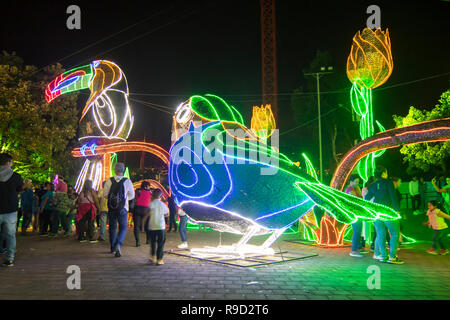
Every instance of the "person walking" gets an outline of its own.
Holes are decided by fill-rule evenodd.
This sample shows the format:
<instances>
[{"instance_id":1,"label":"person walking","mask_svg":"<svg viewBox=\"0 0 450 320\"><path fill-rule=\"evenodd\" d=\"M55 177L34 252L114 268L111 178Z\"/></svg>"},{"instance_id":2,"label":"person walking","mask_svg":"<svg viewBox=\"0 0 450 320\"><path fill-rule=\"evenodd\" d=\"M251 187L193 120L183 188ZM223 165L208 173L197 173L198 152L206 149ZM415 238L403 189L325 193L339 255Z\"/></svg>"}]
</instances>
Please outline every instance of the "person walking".
<instances>
[{"instance_id":1,"label":"person walking","mask_svg":"<svg viewBox=\"0 0 450 320\"><path fill-rule=\"evenodd\" d=\"M405 262L398 258L396 254L399 245L400 229L400 224L398 219L389 221L375 220L374 223L377 235L376 239L377 243L374 258L382 262L387 262L391 264L402 264ZM370 186L365 199L368 200L374 198L374 203L378 203L389 207L398 212L400 208L398 199L392 181L388 180L388 176L387 169L380 165L375 170L374 174L376 181ZM390 237L389 259L386 247L386 227L389 231Z\"/></svg>"},{"instance_id":2,"label":"person walking","mask_svg":"<svg viewBox=\"0 0 450 320\"><path fill-rule=\"evenodd\" d=\"M49 231L50 223L52 216L53 209L52 200L54 192L54 186L51 182L47 182L45 186L47 191L46 192L42 197L42 202L40 208L40 214L39 218L40 224L40 235L42 236L46 236L50 235Z\"/></svg>"},{"instance_id":3,"label":"person walking","mask_svg":"<svg viewBox=\"0 0 450 320\"><path fill-rule=\"evenodd\" d=\"M402 195L400 192L400 187L402 183L402 182L401 178L397 177L390 177L391 182L392 181L395 191L399 204L399 211L402 218L399 221L400 226L399 245L402 243L403 223L403 221L407 219L407 216L405 210L402 210L401 207ZM386 235L386 239L389 244L389 238L387 233ZM401 249L399 248L396 250L398 251Z\"/></svg>"},{"instance_id":4,"label":"person walking","mask_svg":"<svg viewBox=\"0 0 450 320\"><path fill-rule=\"evenodd\" d=\"M426 212L427 208L426 209L427 204L426 197L427 185L425 181L423 176L422 175L419 179L419 186L420 202L419 209L420 207L419 213L423 213Z\"/></svg>"},{"instance_id":5,"label":"person walking","mask_svg":"<svg viewBox=\"0 0 450 320\"><path fill-rule=\"evenodd\" d=\"M449 253L445 246L443 242L446 234L446 230L448 227L444 219L450 219L450 216L438 208L438 203L434 199L428 203L428 212L427 210L428 221L423 224L428 226L434 230L434 235L432 241L432 247L425 252L435 255L445 255ZM441 248L441 252L437 252L438 244Z\"/></svg>"},{"instance_id":6,"label":"person walking","mask_svg":"<svg viewBox=\"0 0 450 320\"><path fill-rule=\"evenodd\" d=\"M362 225L363 227L362 221L358 220L352 224L353 235L352 236L352 249L349 256L356 257L364 257L362 250L361 245ZM350 194L356 197L362 198L362 194L359 185L359 179L358 175L350 175L349 182L349 186L346 188L345 193Z\"/></svg>"},{"instance_id":7,"label":"person walking","mask_svg":"<svg viewBox=\"0 0 450 320\"><path fill-rule=\"evenodd\" d=\"M184 211L183 212L182 208L179 208L178 211L178 215L180 218L179 231L182 243L179 245L178 246L179 249L186 249L188 248L187 235L187 225L188 217Z\"/></svg>"},{"instance_id":8,"label":"person walking","mask_svg":"<svg viewBox=\"0 0 450 320\"><path fill-rule=\"evenodd\" d=\"M142 227L143 220L147 215L149 211L149 207L151 199L150 183L144 180L141 184L140 188L135 190L135 205L133 215L134 234L136 242L136 247L139 247L141 245L140 240L140 234Z\"/></svg>"},{"instance_id":9,"label":"person walking","mask_svg":"<svg viewBox=\"0 0 450 320\"><path fill-rule=\"evenodd\" d=\"M67 236L70 236L72 233L72 228L75 218L76 211L77 205L78 194L72 189L69 189L68 195L71 201L72 207L68 210L66 218L66 223L68 227L68 232ZM76 233L78 237L79 232L78 231L78 226L75 221Z\"/></svg>"},{"instance_id":10,"label":"person walking","mask_svg":"<svg viewBox=\"0 0 450 320\"><path fill-rule=\"evenodd\" d=\"M1 248L5 255L5 261L3 262L3 266L8 267L14 266L14 261L16 249L16 229L18 205L18 193L23 189L23 181L22 177L11 169L13 161L12 156L6 153L1 153L0 156L0 241Z\"/></svg>"},{"instance_id":11,"label":"person walking","mask_svg":"<svg viewBox=\"0 0 450 320\"><path fill-rule=\"evenodd\" d=\"M169 209L160 199L162 193L160 189L156 189L152 194L152 200L150 204L150 212L148 224L150 243L150 256L151 261L157 265L161 265L164 264L163 260L165 237L165 229L166 225L165 220L169 213Z\"/></svg>"},{"instance_id":12,"label":"person walking","mask_svg":"<svg viewBox=\"0 0 450 320\"><path fill-rule=\"evenodd\" d=\"M32 187L32 180L30 179L25 179L24 184L24 193L23 191L20 197L21 197L21 202L20 200L23 217L21 229L21 233L22 235L26 235L26 231L32 220L34 205L35 198L34 197L34 193Z\"/></svg>"},{"instance_id":13,"label":"person walking","mask_svg":"<svg viewBox=\"0 0 450 320\"><path fill-rule=\"evenodd\" d=\"M99 189L97 193L97 197L99 202L99 212L98 216L99 226L99 236L98 240L102 242L107 240L106 239L106 231L108 212L107 200L103 196L103 191L106 181L103 181L102 186L103 187Z\"/></svg>"},{"instance_id":14,"label":"person walking","mask_svg":"<svg viewBox=\"0 0 450 320\"><path fill-rule=\"evenodd\" d=\"M168 232L171 232L173 226L174 229L174 232L177 232L176 216L177 212L177 206L173 197L173 195L170 195L167 199L168 206L169 210L169 225Z\"/></svg>"},{"instance_id":15,"label":"person walking","mask_svg":"<svg viewBox=\"0 0 450 320\"><path fill-rule=\"evenodd\" d=\"M374 252L375 248L376 238L376 233L375 228L372 222L363 222L364 238L366 243L370 242L366 240L372 239L370 247L370 251ZM370 199L366 199L366 196L368 192L368 190L371 184L375 181L375 177L374 176L370 176L366 182L361 192L362 194L363 199L365 199L373 203L374 197Z\"/></svg>"},{"instance_id":16,"label":"person walking","mask_svg":"<svg viewBox=\"0 0 450 320\"><path fill-rule=\"evenodd\" d=\"M40 219L41 216L40 209L43 202L43 197L45 193L46 195L47 189L47 183L44 183L39 186L35 192L37 200L37 218L35 223L37 224L37 229L36 229L40 234L41 232L41 225L42 223Z\"/></svg>"},{"instance_id":17,"label":"person walking","mask_svg":"<svg viewBox=\"0 0 450 320\"><path fill-rule=\"evenodd\" d=\"M450 177L445 178L445 183L441 180L440 184L441 186L440 188L437 184L437 179L435 178L432 179L432 184L436 191L437 192L441 194L443 201L443 205L446 212L450 212Z\"/></svg>"},{"instance_id":18,"label":"person walking","mask_svg":"<svg viewBox=\"0 0 450 320\"><path fill-rule=\"evenodd\" d=\"M419 208L420 202L419 182L419 181L416 175L411 179L413 180L409 182L409 193L411 197L413 214L417 214Z\"/></svg>"},{"instance_id":19,"label":"person walking","mask_svg":"<svg viewBox=\"0 0 450 320\"><path fill-rule=\"evenodd\" d=\"M77 222L79 230L78 237L79 242L86 242L89 240L90 243L94 243L98 242L94 237L94 222L99 206L97 197L95 192L92 186L92 180L85 180L83 187L78 197L77 204L76 222Z\"/></svg>"},{"instance_id":20,"label":"person walking","mask_svg":"<svg viewBox=\"0 0 450 320\"><path fill-rule=\"evenodd\" d=\"M115 254L115 257L121 257L122 253L121 251L126 234L127 228L127 220L130 200L134 199L135 195L134 189L131 180L123 176L125 168L124 164L118 161L115 166L115 171L116 175L106 181L103 191L103 197L108 199L108 208L109 228L111 252ZM119 229L117 233L117 225Z\"/></svg>"},{"instance_id":21,"label":"person walking","mask_svg":"<svg viewBox=\"0 0 450 320\"><path fill-rule=\"evenodd\" d=\"M37 193L36 194L37 188L35 188L33 196L32 211L32 223L31 221L33 233L38 233L39 231L39 199Z\"/></svg>"}]
</instances>

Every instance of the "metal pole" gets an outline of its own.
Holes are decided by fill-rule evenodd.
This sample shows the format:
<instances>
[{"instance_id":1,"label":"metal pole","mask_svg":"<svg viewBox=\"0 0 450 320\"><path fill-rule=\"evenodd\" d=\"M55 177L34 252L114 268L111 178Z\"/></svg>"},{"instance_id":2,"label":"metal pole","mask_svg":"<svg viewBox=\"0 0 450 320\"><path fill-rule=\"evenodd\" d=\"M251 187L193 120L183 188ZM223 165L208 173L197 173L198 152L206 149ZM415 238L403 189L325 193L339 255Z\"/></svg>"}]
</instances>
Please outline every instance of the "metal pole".
<instances>
[{"instance_id":1,"label":"metal pole","mask_svg":"<svg viewBox=\"0 0 450 320\"><path fill-rule=\"evenodd\" d=\"M306 73L303 75L308 76L314 76L316 77L317 87L318 109L318 123L319 129L318 127L319 133L319 167L320 173L319 178L320 176L320 181L323 182L323 165L322 146L322 142L321 123L321 119L320 98L320 92L319 77L322 75L331 73L333 72L317 72L315 73ZM331 70L330 67L329 70Z\"/></svg>"},{"instance_id":2,"label":"metal pole","mask_svg":"<svg viewBox=\"0 0 450 320\"><path fill-rule=\"evenodd\" d=\"M319 77L319 73L316 73L317 87L318 108L318 120L319 140L319 156L320 176L320 181L323 182L323 171L322 152L322 143L321 124L321 117L320 100L320 96Z\"/></svg>"}]
</instances>

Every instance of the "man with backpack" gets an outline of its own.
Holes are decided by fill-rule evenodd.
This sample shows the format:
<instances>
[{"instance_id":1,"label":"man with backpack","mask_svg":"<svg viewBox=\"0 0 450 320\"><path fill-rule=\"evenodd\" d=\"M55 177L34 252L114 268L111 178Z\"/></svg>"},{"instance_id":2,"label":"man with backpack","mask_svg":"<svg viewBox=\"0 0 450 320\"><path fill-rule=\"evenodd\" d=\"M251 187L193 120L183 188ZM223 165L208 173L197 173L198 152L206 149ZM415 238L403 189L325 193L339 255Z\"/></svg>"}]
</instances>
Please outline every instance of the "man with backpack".
<instances>
[{"instance_id":1,"label":"man with backpack","mask_svg":"<svg viewBox=\"0 0 450 320\"><path fill-rule=\"evenodd\" d=\"M115 170L116 176L112 177L106 181L103 191L103 197L108 199L109 233L110 237L111 253L115 253L115 257L121 257L121 249L126 235L127 227L127 220L129 208L129 201L135 198L135 193L131 180L123 176L125 167L123 163L118 162L115 166ZM119 226L119 230L117 234L117 223Z\"/></svg>"}]
</instances>

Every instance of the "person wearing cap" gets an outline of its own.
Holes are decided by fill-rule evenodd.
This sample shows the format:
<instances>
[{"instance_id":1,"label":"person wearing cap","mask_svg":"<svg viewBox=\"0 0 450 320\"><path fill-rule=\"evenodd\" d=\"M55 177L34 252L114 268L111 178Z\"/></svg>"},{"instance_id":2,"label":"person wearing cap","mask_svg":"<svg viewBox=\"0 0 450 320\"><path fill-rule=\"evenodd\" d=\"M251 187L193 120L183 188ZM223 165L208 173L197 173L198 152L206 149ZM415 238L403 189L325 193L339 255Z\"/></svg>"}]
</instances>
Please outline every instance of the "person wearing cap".
<instances>
[{"instance_id":1,"label":"person wearing cap","mask_svg":"<svg viewBox=\"0 0 450 320\"><path fill-rule=\"evenodd\" d=\"M129 208L129 201L134 199L135 195L133 185L130 179L123 177L125 167L123 163L117 162L115 165L115 170L116 176L106 180L103 190L103 197L108 199L108 207L109 229L111 252L115 254L115 257L121 257L123 251L121 251L126 234L127 228L127 220ZM110 193L113 186L115 189L117 183L122 183L124 190L124 203L123 207L118 210L112 209L112 202L110 198ZM117 231L117 224L119 230Z\"/></svg>"}]
</instances>

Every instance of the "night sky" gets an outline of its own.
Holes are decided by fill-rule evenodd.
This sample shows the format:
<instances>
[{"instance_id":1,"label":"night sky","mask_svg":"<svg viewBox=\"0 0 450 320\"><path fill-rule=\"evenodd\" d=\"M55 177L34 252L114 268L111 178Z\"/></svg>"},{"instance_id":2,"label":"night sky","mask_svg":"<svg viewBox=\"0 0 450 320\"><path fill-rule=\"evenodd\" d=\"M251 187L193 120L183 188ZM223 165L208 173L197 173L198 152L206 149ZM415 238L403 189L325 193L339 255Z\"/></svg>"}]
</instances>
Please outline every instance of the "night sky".
<instances>
[{"instance_id":1,"label":"night sky","mask_svg":"<svg viewBox=\"0 0 450 320\"><path fill-rule=\"evenodd\" d=\"M100 58L114 61L121 67L127 77L131 98L173 108L193 94L213 93L223 97L240 110L249 125L252 105L261 105L261 41L259 0L219 1L123 1L119 3L99 1L76 1L40 2L10 1L2 4L0 24L0 50L14 51L28 63L39 67L60 62L66 70ZM393 127L392 113L405 115L410 105L429 109L435 105L441 93L449 88L450 74L429 80L391 88L391 86L440 74L450 73L450 56L450 1L339 1L331 2L278 0L276 4L279 110L285 117L290 113L290 93L304 81L302 73L314 56L317 49L329 51L334 59L335 72L345 72L345 66L354 34L365 27L367 5L376 4L381 7L381 28L389 28L394 62L393 74L380 91L374 90L375 118L380 120L387 128ZM135 117L135 125L129 140L140 140L146 136L147 140L169 147L171 118L170 114L130 100ZM81 7L81 30L67 30L66 25L66 7L75 3ZM73 55L73 53L137 23L134 27ZM280 123L280 132L293 128L296 124L287 120ZM87 96L80 95L80 108ZM344 88L351 86L349 81Z\"/></svg>"}]
</instances>

